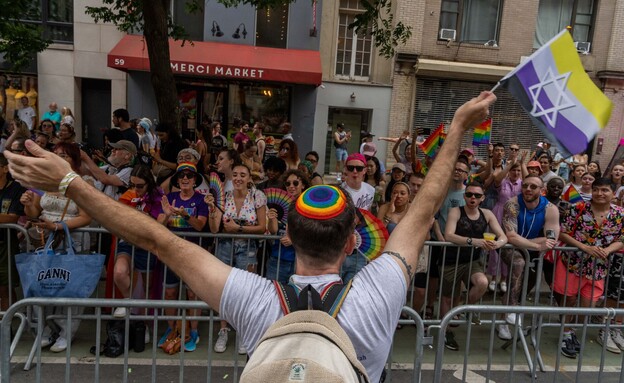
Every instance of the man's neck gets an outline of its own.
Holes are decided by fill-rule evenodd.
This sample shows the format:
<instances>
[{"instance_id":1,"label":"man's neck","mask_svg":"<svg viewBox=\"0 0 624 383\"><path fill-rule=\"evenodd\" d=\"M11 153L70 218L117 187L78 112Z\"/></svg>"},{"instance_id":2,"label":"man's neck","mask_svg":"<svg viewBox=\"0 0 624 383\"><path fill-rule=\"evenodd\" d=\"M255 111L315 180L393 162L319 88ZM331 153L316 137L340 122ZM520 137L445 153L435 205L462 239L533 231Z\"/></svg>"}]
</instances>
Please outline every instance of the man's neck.
<instances>
[{"instance_id":1,"label":"man's neck","mask_svg":"<svg viewBox=\"0 0 624 383\"><path fill-rule=\"evenodd\" d=\"M453 191L457 191L462 190L466 187L465 186L463 183L463 181L457 181L459 182L454 181L452 182L450 190Z\"/></svg>"},{"instance_id":2,"label":"man's neck","mask_svg":"<svg viewBox=\"0 0 624 383\"><path fill-rule=\"evenodd\" d=\"M467 215L474 215L478 213L479 206L472 207L468 205L465 205L464 208L466 212Z\"/></svg>"},{"instance_id":3,"label":"man's neck","mask_svg":"<svg viewBox=\"0 0 624 383\"><path fill-rule=\"evenodd\" d=\"M610 208L610 203L594 203L592 200L591 205L591 207L593 211L604 212L604 211L608 211Z\"/></svg>"},{"instance_id":4,"label":"man's neck","mask_svg":"<svg viewBox=\"0 0 624 383\"><path fill-rule=\"evenodd\" d=\"M119 125L119 129L122 131L124 131L131 128L131 126L129 122L123 122Z\"/></svg>"},{"instance_id":5,"label":"man's neck","mask_svg":"<svg viewBox=\"0 0 624 383\"><path fill-rule=\"evenodd\" d=\"M540 201L540 199L539 197L533 201L529 202L523 199L525 205L528 210L531 210L535 208L539 205Z\"/></svg>"},{"instance_id":6,"label":"man's neck","mask_svg":"<svg viewBox=\"0 0 624 383\"><path fill-rule=\"evenodd\" d=\"M360 190L360 189L362 186L362 181L356 181L349 179L347 179L346 182L347 186L352 189L355 190Z\"/></svg>"}]
</instances>

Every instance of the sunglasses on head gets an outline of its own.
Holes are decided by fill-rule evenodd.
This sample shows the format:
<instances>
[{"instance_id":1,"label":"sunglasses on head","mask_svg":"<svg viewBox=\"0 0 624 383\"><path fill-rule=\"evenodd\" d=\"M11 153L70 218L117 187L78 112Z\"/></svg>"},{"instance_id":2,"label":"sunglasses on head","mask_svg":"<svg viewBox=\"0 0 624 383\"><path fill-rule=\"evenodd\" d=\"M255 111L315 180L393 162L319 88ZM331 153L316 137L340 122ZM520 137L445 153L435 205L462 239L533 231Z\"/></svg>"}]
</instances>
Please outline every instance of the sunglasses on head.
<instances>
[{"instance_id":1,"label":"sunglasses on head","mask_svg":"<svg viewBox=\"0 0 624 383\"><path fill-rule=\"evenodd\" d=\"M354 165L346 165L347 170L353 172L354 170L358 172L360 172L364 170L365 168L364 166Z\"/></svg>"},{"instance_id":2,"label":"sunglasses on head","mask_svg":"<svg viewBox=\"0 0 624 383\"><path fill-rule=\"evenodd\" d=\"M301 184L300 183L298 180L293 180L295 181L285 181L285 186L288 187L292 186L297 187Z\"/></svg>"},{"instance_id":3,"label":"sunglasses on head","mask_svg":"<svg viewBox=\"0 0 624 383\"><path fill-rule=\"evenodd\" d=\"M484 196L480 193L466 192L465 191L465 196L468 198L476 197L474 198L478 199Z\"/></svg>"},{"instance_id":4,"label":"sunglasses on head","mask_svg":"<svg viewBox=\"0 0 624 383\"><path fill-rule=\"evenodd\" d=\"M540 186L533 184L528 184L524 183L523 185L522 183L522 188L525 189L530 188L531 190L535 190L539 188L540 188Z\"/></svg>"}]
</instances>

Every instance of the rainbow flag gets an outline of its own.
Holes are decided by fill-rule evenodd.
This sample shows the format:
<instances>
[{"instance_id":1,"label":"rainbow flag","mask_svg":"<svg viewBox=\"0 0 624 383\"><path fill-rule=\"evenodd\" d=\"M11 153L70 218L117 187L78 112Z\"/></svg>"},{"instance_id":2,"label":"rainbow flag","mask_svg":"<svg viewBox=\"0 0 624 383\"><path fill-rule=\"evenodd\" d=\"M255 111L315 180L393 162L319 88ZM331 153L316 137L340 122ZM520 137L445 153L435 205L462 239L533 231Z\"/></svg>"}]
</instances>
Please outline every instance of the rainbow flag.
<instances>
[{"instance_id":1,"label":"rainbow flag","mask_svg":"<svg viewBox=\"0 0 624 383\"><path fill-rule=\"evenodd\" d=\"M588 144L608 123L613 105L601 90L594 84L585 71L574 46L573 40L568 30L564 30L535 52L525 61L500 80L500 85L508 89L530 115L533 122L551 142L555 141L563 157L568 157L586 150Z\"/></svg>"},{"instance_id":2,"label":"rainbow flag","mask_svg":"<svg viewBox=\"0 0 624 383\"><path fill-rule=\"evenodd\" d=\"M440 144L441 137L444 133L444 124L440 122L440 124L429 136L423 143L419 145L421 149L427 156L431 157L434 155L437 148Z\"/></svg>"},{"instance_id":3,"label":"rainbow flag","mask_svg":"<svg viewBox=\"0 0 624 383\"><path fill-rule=\"evenodd\" d=\"M574 185L572 183L570 186L562 196L561 198L566 201L570 202L571 204L575 204L584 201Z\"/></svg>"},{"instance_id":4,"label":"rainbow flag","mask_svg":"<svg viewBox=\"0 0 624 383\"><path fill-rule=\"evenodd\" d=\"M415 165L415 171L416 173L420 173L424 175L426 175L428 171L428 169L424 163L419 159L418 159Z\"/></svg>"},{"instance_id":5,"label":"rainbow flag","mask_svg":"<svg viewBox=\"0 0 624 383\"><path fill-rule=\"evenodd\" d=\"M490 118L480 124L474 129L473 142L473 146L478 146L484 144L490 144L490 139L492 123L492 119Z\"/></svg>"}]
</instances>

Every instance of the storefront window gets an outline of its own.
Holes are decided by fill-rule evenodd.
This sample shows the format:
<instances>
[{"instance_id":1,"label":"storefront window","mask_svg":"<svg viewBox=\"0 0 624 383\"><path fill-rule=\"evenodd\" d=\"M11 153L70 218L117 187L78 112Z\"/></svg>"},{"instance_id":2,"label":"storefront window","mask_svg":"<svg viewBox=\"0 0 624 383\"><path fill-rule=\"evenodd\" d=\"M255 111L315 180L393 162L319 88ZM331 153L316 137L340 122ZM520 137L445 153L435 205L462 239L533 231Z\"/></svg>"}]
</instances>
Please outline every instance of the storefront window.
<instances>
[{"instance_id":1,"label":"storefront window","mask_svg":"<svg viewBox=\"0 0 624 383\"><path fill-rule=\"evenodd\" d=\"M228 120L231 128L234 122L241 119L250 123L250 125L257 121L263 122L266 126L264 133L268 135L273 135L280 136L283 134L279 130L279 125L283 122L289 121L290 99L290 88L285 86L249 85L233 84L229 86L229 116Z\"/></svg>"}]
</instances>

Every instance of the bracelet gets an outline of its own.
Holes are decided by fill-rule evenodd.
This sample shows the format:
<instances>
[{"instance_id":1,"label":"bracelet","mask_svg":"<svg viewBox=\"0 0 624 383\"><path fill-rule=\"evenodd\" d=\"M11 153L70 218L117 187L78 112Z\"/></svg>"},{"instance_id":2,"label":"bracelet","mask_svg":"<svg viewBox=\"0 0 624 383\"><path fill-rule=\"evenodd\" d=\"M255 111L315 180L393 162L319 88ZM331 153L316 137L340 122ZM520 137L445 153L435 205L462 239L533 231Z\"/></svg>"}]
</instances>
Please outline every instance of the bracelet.
<instances>
[{"instance_id":1,"label":"bracelet","mask_svg":"<svg viewBox=\"0 0 624 383\"><path fill-rule=\"evenodd\" d=\"M67 190L71 182L75 179L79 177L79 176L76 172L71 171L64 176L59 185L58 190L61 195L65 196Z\"/></svg>"}]
</instances>

